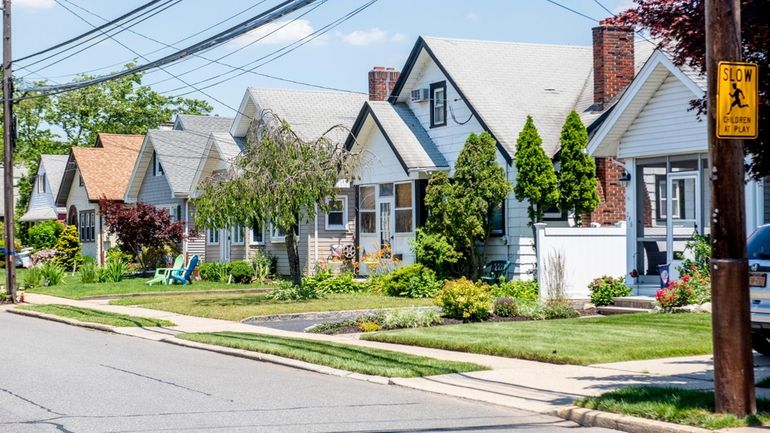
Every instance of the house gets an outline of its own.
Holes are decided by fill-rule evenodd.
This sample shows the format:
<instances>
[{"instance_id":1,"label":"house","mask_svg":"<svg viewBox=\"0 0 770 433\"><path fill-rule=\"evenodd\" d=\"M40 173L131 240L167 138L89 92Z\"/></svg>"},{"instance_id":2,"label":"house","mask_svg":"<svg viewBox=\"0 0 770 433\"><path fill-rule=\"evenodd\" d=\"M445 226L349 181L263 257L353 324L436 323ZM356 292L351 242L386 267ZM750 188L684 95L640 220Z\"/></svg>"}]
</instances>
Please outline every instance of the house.
<instances>
[{"instance_id":1,"label":"house","mask_svg":"<svg viewBox=\"0 0 770 433\"><path fill-rule=\"evenodd\" d=\"M410 246L416 228L423 224L427 217L423 199L428 180L437 171L451 172L469 134L487 131L497 140L497 160L512 183L516 181L515 142L528 114L532 116L538 128L546 154L554 159L558 154L561 128L569 112L575 109L589 128L601 121L617 95L625 87L653 50L653 45L646 41L634 42L632 31L603 25L594 28L594 46L567 46L422 37L418 38L401 72L377 68L370 72L370 98L360 110L346 146L373 156L363 163L355 184L359 251L364 256L386 247L405 264L416 260ZM529 279L536 261L532 228L528 226L527 206L510 194L496 216L487 260L510 260L513 264L510 276ZM608 226L625 219L623 200L614 192L619 186L617 169L611 161L597 160L602 206L586 218L588 222ZM545 214L549 225L569 226L568 216L556 210Z\"/></svg>"},{"instance_id":2,"label":"house","mask_svg":"<svg viewBox=\"0 0 770 433\"><path fill-rule=\"evenodd\" d=\"M66 209L66 223L78 227L83 256L93 257L100 264L104 264L106 251L115 245L115 237L107 235L105 222L99 208L99 200L105 200L122 202L124 197L133 166L144 138L142 135L130 135L99 133L94 148L72 147L55 201L56 206Z\"/></svg>"},{"instance_id":3,"label":"house","mask_svg":"<svg viewBox=\"0 0 770 433\"><path fill-rule=\"evenodd\" d=\"M142 202L168 211L173 221L184 221L185 240L181 246L182 252L186 258L197 255L202 259L206 258L206 242L204 233L198 233L195 228L195 210L190 200L197 186L198 172L203 166L213 142L227 141L236 146L228 132L233 119L220 117L187 115L178 115L172 127L148 131L141 146L126 189L124 199L126 203ZM209 259L218 256L210 254Z\"/></svg>"},{"instance_id":4,"label":"house","mask_svg":"<svg viewBox=\"0 0 770 433\"><path fill-rule=\"evenodd\" d=\"M331 131L330 139L344 142L360 108L366 99L366 95L346 92L314 91L249 88L246 92L230 131L235 140L245 140L253 119L273 120L272 114L289 123L300 139L313 142L337 124L345 128ZM333 246L353 245L355 230L355 208L356 198L353 190L347 185L339 183L332 212L319 214L311 220L301 218L298 236L298 245L301 267L305 272L313 272L317 264L326 260ZM247 235L237 238L253 248L262 248L277 259L278 274L289 274L285 235L273 226L266 227L252 227L247 229ZM228 242L225 237L209 231L209 241ZM209 242L207 252L217 245L213 242Z\"/></svg>"},{"instance_id":5,"label":"house","mask_svg":"<svg viewBox=\"0 0 770 433\"><path fill-rule=\"evenodd\" d=\"M702 98L706 91L706 78L686 66L676 66L664 52L655 51L603 122L593 133L587 150L596 157L613 158L621 162L626 172L624 194L627 210L626 241L627 281L642 295L653 295L659 286L659 265L670 264L672 272L684 251L686 242L691 239L694 232L710 234L710 194L707 125L691 107L690 102ZM763 182L749 181L745 184L746 198L746 227L748 234L759 225L770 222L768 201L770 188L764 188ZM629 274L636 271L638 279L632 278Z\"/></svg>"},{"instance_id":6,"label":"house","mask_svg":"<svg viewBox=\"0 0 770 433\"><path fill-rule=\"evenodd\" d=\"M66 217L66 207L56 207L55 201L65 172L69 155L41 155L40 161L26 212L20 218L20 222L33 223L49 220L57 220L64 221Z\"/></svg>"}]
</instances>

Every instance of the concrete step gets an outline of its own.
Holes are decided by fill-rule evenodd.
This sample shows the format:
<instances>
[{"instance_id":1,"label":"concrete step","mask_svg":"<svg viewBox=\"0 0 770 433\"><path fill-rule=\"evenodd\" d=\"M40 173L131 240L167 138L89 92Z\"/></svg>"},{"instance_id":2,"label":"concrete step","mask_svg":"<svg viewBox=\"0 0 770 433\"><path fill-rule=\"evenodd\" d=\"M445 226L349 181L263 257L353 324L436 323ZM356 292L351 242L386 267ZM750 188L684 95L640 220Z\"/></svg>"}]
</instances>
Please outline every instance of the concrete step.
<instances>
[{"instance_id":1,"label":"concrete step","mask_svg":"<svg viewBox=\"0 0 770 433\"><path fill-rule=\"evenodd\" d=\"M613 306L620 307L630 308L645 309L653 309L655 305L655 298L646 296L629 296L627 297L617 297L613 298Z\"/></svg>"},{"instance_id":2,"label":"concrete step","mask_svg":"<svg viewBox=\"0 0 770 433\"><path fill-rule=\"evenodd\" d=\"M604 315L628 314L639 313L649 313L652 309L644 308L623 307L613 306L601 306L597 308L599 314Z\"/></svg>"}]
</instances>

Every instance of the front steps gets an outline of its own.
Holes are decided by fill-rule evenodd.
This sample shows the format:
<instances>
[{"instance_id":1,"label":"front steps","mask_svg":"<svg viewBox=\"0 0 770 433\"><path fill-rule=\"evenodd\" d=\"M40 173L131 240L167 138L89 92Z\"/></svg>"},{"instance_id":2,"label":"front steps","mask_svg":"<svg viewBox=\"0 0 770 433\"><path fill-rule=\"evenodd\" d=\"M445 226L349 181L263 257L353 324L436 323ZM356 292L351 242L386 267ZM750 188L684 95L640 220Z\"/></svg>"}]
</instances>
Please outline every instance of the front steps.
<instances>
[{"instance_id":1,"label":"front steps","mask_svg":"<svg viewBox=\"0 0 770 433\"><path fill-rule=\"evenodd\" d=\"M607 306L602 306L597 308L598 312L603 315L626 314L649 312L655 309L655 298L646 296L630 296L626 297L618 297L614 298L613 305Z\"/></svg>"}]
</instances>

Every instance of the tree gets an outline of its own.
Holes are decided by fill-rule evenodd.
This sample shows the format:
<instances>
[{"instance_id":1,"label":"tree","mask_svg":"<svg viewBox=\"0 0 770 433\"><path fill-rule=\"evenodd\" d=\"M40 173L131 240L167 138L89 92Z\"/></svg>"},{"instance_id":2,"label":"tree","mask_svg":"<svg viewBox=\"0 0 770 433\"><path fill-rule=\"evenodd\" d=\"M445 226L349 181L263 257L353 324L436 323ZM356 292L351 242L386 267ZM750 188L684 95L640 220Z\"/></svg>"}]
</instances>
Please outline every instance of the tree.
<instances>
[{"instance_id":1,"label":"tree","mask_svg":"<svg viewBox=\"0 0 770 433\"><path fill-rule=\"evenodd\" d=\"M121 203L107 200L100 200L100 212L104 215L108 233L116 235L118 239L118 244L121 250L136 256L144 268L151 263L145 263L143 248L156 249L181 243L184 239L184 221L172 222L169 213L164 209L158 209L151 205L143 203L138 203L134 206L126 206Z\"/></svg>"},{"instance_id":2,"label":"tree","mask_svg":"<svg viewBox=\"0 0 770 433\"><path fill-rule=\"evenodd\" d=\"M203 193L193 201L196 207L196 225L213 229L227 228L237 224L251 225L256 223L264 227L271 225L284 233L290 272L293 283L299 286L302 277L300 265L297 234L301 218L314 219L317 210L329 211L328 199L335 198L337 180L351 180L357 156L345 149L344 144L328 139L325 135L313 141L306 141L297 136L288 123L269 112L264 112L252 122L247 137L247 143L241 155L235 159L233 167L226 176L206 178L199 186Z\"/></svg>"},{"instance_id":3,"label":"tree","mask_svg":"<svg viewBox=\"0 0 770 433\"><path fill-rule=\"evenodd\" d=\"M435 173L430 180L426 191L425 202L429 214L426 224L426 230L429 234L440 235L464 258L465 273L473 278L477 278L486 260L487 245L493 226L493 215L503 204L511 189L503 168L497 162L497 148L495 139L486 131L478 135L470 134L455 163L455 174L450 178L443 172ZM454 256L451 251L445 251L443 255L450 258Z\"/></svg>"},{"instance_id":4,"label":"tree","mask_svg":"<svg viewBox=\"0 0 770 433\"><path fill-rule=\"evenodd\" d=\"M527 116L525 124L517 139L515 161L517 172L516 184L514 188L516 199L520 201L528 200L529 225L534 228L534 224L542 221L543 215L548 208L558 204L559 200L558 182L552 162L545 153L542 147L542 140L531 116Z\"/></svg>"},{"instance_id":5,"label":"tree","mask_svg":"<svg viewBox=\"0 0 770 433\"><path fill-rule=\"evenodd\" d=\"M55 246L56 253L53 259L54 263L58 264L68 270L74 270L78 264L82 261L81 246L78 230L75 225L68 225L63 230Z\"/></svg>"},{"instance_id":6,"label":"tree","mask_svg":"<svg viewBox=\"0 0 770 433\"><path fill-rule=\"evenodd\" d=\"M587 131L578 114L573 110L568 116L562 129L560 140L561 147L560 154L560 169L557 173L561 209L568 212L574 212L575 224L580 225L581 216L585 213L593 211L599 205L599 198L597 190L596 169L594 159L587 154Z\"/></svg>"},{"instance_id":7,"label":"tree","mask_svg":"<svg viewBox=\"0 0 770 433\"><path fill-rule=\"evenodd\" d=\"M687 65L705 74L705 23L704 0L634 0L636 7L631 8L606 21L610 24L632 27L649 31L650 35L659 41L658 46L670 54L677 65ZM770 93L770 23L770 3L766 0L741 0L741 20L743 59L748 62L753 62L759 64L759 136L757 140L744 140L746 154L752 157L748 167L750 173L756 180L770 174ZM700 114L705 112L705 99L693 101L693 108L697 108Z\"/></svg>"},{"instance_id":8,"label":"tree","mask_svg":"<svg viewBox=\"0 0 770 433\"><path fill-rule=\"evenodd\" d=\"M27 239L28 245L36 249L49 249L54 248L60 235L64 228L63 224L58 221L44 221L32 226L28 230Z\"/></svg>"}]
</instances>

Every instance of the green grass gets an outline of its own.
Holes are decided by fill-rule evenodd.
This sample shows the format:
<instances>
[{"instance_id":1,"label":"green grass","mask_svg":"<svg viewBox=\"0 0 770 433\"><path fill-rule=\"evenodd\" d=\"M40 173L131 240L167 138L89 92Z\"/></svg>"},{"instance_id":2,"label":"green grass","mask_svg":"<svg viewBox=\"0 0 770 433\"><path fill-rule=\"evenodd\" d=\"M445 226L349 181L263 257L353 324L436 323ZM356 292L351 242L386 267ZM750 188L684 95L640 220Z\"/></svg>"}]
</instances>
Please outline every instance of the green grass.
<instances>
[{"instance_id":1,"label":"green grass","mask_svg":"<svg viewBox=\"0 0 770 433\"><path fill-rule=\"evenodd\" d=\"M79 275L68 272L62 284L50 287L37 287L27 290L30 293L37 293L72 299L80 299L85 297L117 295L143 294L175 291L209 291L250 289L269 287L271 285L247 284L229 284L205 281L201 281L186 285L175 284L166 286L162 284L146 285L146 283L152 277L138 278L127 278L117 283L101 283L85 284L81 283ZM18 269L17 279L19 287L24 287L24 279L25 269ZM3 268L0 272L0 280L5 279L5 271Z\"/></svg>"},{"instance_id":2,"label":"green grass","mask_svg":"<svg viewBox=\"0 0 770 433\"><path fill-rule=\"evenodd\" d=\"M576 402L577 406L598 410L687 425L695 426L713 430L725 428L761 425L770 421L770 400L757 400L757 415L741 418L731 415L714 413L714 391L687 390L670 388L637 386L625 388L619 390L606 393L598 397L589 397L581 399Z\"/></svg>"},{"instance_id":3,"label":"green grass","mask_svg":"<svg viewBox=\"0 0 770 433\"><path fill-rule=\"evenodd\" d=\"M123 305L134 305L149 308L202 317L239 321L249 317L289 313L318 312L383 308L397 308L432 305L432 299L413 299L392 297L363 293L353 294L331 294L322 299L303 301L274 301L266 294L229 295L225 294L137 297L114 300L110 304Z\"/></svg>"},{"instance_id":4,"label":"green grass","mask_svg":"<svg viewBox=\"0 0 770 433\"><path fill-rule=\"evenodd\" d=\"M609 316L598 318L515 322L466 324L402 330L365 334L362 339L420 346L564 364L585 365L599 363L707 354L712 352L711 337L711 316L707 314L642 314Z\"/></svg>"},{"instance_id":5,"label":"green grass","mask_svg":"<svg viewBox=\"0 0 770 433\"><path fill-rule=\"evenodd\" d=\"M48 304L44 305L34 305L17 307L21 309L69 318L84 322L99 323L119 327L164 327L175 326L175 324L167 320L155 319L126 315L79 307L55 304Z\"/></svg>"},{"instance_id":6,"label":"green grass","mask_svg":"<svg viewBox=\"0 0 770 433\"><path fill-rule=\"evenodd\" d=\"M469 363L446 361L378 349L312 340L280 337L258 334L230 332L218 332L216 333L192 333L177 335L177 337L192 341L275 355L353 372L390 377L416 377L473 371L486 370L486 367Z\"/></svg>"}]
</instances>

